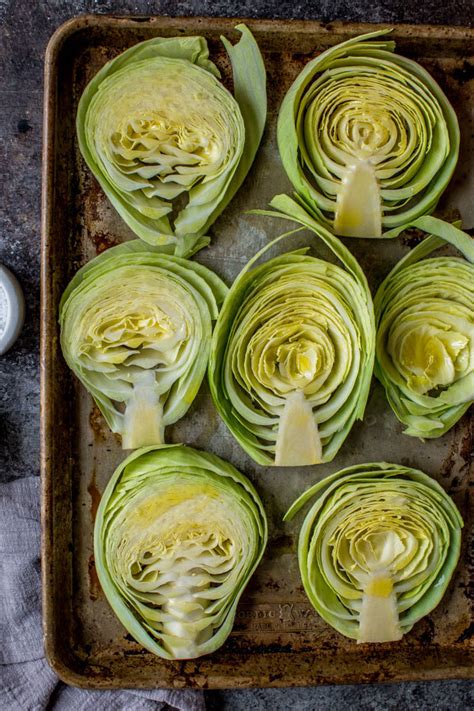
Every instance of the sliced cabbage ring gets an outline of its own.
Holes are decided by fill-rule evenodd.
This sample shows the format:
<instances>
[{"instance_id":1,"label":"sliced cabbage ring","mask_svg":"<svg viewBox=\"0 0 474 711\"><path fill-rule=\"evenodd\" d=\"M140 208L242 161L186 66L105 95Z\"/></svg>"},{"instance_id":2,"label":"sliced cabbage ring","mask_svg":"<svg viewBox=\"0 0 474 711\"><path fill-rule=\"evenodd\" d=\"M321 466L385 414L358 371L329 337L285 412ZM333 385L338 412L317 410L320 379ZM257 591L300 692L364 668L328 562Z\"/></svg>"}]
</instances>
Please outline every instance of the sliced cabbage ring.
<instances>
[{"instance_id":1,"label":"sliced cabbage ring","mask_svg":"<svg viewBox=\"0 0 474 711\"><path fill-rule=\"evenodd\" d=\"M394 237L393 229L433 210L446 187L456 166L459 150L459 127L455 112L436 81L417 63L394 53L395 43L380 38L387 30L380 30L345 41L323 52L306 65L289 90L281 106L278 124L278 144L283 165L299 198L325 226L338 235L357 237Z\"/></svg>"},{"instance_id":2,"label":"sliced cabbage ring","mask_svg":"<svg viewBox=\"0 0 474 711\"><path fill-rule=\"evenodd\" d=\"M289 520L309 501L313 502L301 528L298 549L299 567L306 594L319 615L340 633L359 642L386 642L398 640L411 629L416 622L435 608L445 593L459 558L463 521L455 504L436 481L421 471L399 465L382 462L352 466L327 477L300 496L286 513L285 520Z\"/></svg>"},{"instance_id":3,"label":"sliced cabbage ring","mask_svg":"<svg viewBox=\"0 0 474 711\"><path fill-rule=\"evenodd\" d=\"M165 254L138 239L111 248L84 266L71 281L64 293L60 306L61 346L66 362L94 398L112 431L121 435L123 449L163 443L165 426L174 423L184 415L196 396L207 368L213 322L228 289L216 274L196 262Z\"/></svg>"},{"instance_id":4,"label":"sliced cabbage ring","mask_svg":"<svg viewBox=\"0 0 474 711\"><path fill-rule=\"evenodd\" d=\"M238 190L252 164L262 136L266 118L266 75L262 58L253 36L245 25L237 25L242 37L235 47L222 38L232 65L235 97L218 81L219 70L209 59L207 43L203 37L155 38L135 45L105 65L86 87L79 104L77 118L77 134L82 155L114 207L137 236L154 245L166 245L180 256L188 256L195 248L209 242L206 232Z\"/></svg>"},{"instance_id":5,"label":"sliced cabbage ring","mask_svg":"<svg viewBox=\"0 0 474 711\"><path fill-rule=\"evenodd\" d=\"M436 438L448 431L466 411L474 400L474 240L455 226L433 217L426 216L413 222L413 226L431 235L419 244L398 263L380 286L375 299L377 330L375 374L383 385L389 402L396 416L406 427L405 434L425 438ZM441 256L423 259L445 243L455 246L464 257Z\"/></svg>"},{"instance_id":6,"label":"sliced cabbage ring","mask_svg":"<svg viewBox=\"0 0 474 711\"><path fill-rule=\"evenodd\" d=\"M257 262L273 244L293 232L283 235L255 255L234 282L223 305L214 331L209 366L209 379L212 397L221 416L238 442L256 462L263 465L294 466L315 464L332 460L346 438L355 420L363 417L372 375L375 343L375 327L372 300L365 276L356 260L343 244L314 220L287 195L275 197L271 204L277 211L259 213L292 220L309 229L328 246L342 263L342 267L308 255L305 249L287 253L256 266Z\"/></svg>"},{"instance_id":7,"label":"sliced cabbage ring","mask_svg":"<svg viewBox=\"0 0 474 711\"><path fill-rule=\"evenodd\" d=\"M262 556L267 542L267 521L260 498L249 480L228 463L213 455L180 445L164 446L137 450L117 468L102 497L95 524L94 541L95 562L100 583L114 612L131 635L148 650L166 659L189 659L211 653L221 646L231 632L239 599Z\"/></svg>"}]
</instances>

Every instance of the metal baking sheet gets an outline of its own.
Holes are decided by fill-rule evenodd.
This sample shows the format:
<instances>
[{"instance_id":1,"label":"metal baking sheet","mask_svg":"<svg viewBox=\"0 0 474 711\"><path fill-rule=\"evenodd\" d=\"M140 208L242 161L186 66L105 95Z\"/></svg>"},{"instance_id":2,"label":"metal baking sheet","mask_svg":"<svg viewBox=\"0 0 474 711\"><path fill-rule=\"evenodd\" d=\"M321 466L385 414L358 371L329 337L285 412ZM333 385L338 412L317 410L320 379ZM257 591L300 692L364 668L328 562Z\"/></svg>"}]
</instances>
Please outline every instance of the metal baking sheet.
<instances>
[{"instance_id":1,"label":"metal baking sheet","mask_svg":"<svg viewBox=\"0 0 474 711\"><path fill-rule=\"evenodd\" d=\"M225 457L251 478L262 496L269 518L271 535L265 558L242 598L231 637L217 653L196 660L172 662L159 659L138 645L115 618L101 591L94 566L92 535L94 518L100 496L117 463L124 457L117 438L110 432L92 400L67 369L60 352L57 317L60 295L77 268L106 248L134 236L112 208L81 159L75 136L75 117L78 100L87 82L105 62L138 41L161 35L204 34L229 86L230 68L218 37L223 33L236 41L235 19L185 18L119 18L83 16L64 24L51 39L46 56L42 262L42 334L41 357L42 391L43 572L45 650L53 668L67 683L94 688L132 687L215 688L300 685L468 677L472 668L472 603L474 562L467 546L473 509L470 505L472 434L467 414L444 438L426 443L404 436L379 387L374 381L364 423L357 423L332 464L297 469L261 468L251 461L232 438L214 410L205 383L188 414L167 432L168 442L184 442ZM389 460L421 468L435 477L453 497L466 522L461 562L444 599L434 613L420 621L400 643L359 646L335 632L316 615L306 598L299 579L295 549L300 518L284 526L282 516L295 497L320 477L355 462ZM356 24L250 20L249 24L261 48L268 73L269 119L257 160L240 191L212 228L213 243L197 257L230 283L249 258L272 237L282 232L283 222L244 214L251 207L265 207L274 194L290 190L276 150L275 130L278 107L287 88L308 60L327 47L378 26ZM462 216L466 227L474 227L471 160L474 32L465 28L398 25L394 30L398 51L421 62L437 79L456 108L462 131L461 159L456 175L439 208L440 215ZM410 232L396 240L346 240L366 271L373 288L417 239Z\"/></svg>"}]
</instances>

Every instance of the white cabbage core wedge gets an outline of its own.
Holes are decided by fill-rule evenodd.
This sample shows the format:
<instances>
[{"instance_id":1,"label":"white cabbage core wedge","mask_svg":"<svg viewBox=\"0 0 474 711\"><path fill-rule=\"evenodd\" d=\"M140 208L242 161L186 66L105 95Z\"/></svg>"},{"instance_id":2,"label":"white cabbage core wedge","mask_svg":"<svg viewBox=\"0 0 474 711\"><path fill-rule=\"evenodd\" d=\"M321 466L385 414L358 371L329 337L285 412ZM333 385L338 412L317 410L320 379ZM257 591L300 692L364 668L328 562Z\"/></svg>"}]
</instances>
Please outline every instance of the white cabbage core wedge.
<instances>
[{"instance_id":1,"label":"white cabbage core wedge","mask_svg":"<svg viewBox=\"0 0 474 711\"><path fill-rule=\"evenodd\" d=\"M369 235L375 237L382 237L382 214L379 187L374 166L369 160L362 161L352 162L343 178L341 188L337 195L337 202L335 216L334 227L336 234L344 236L365 237Z\"/></svg>"},{"instance_id":2,"label":"white cabbage core wedge","mask_svg":"<svg viewBox=\"0 0 474 711\"><path fill-rule=\"evenodd\" d=\"M156 392L155 383L155 374L147 370L135 384L123 417L122 444L123 449L131 449L154 444L164 444L163 407Z\"/></svg>"},{"instance_id":3,"label":"white cabbage core wedge","mask_svg":"<svg viewBox=\"0 0 474 711\"><path fill-rule=\"evenodd\" d=\"M295 391L287 396L283 411L280 417L275 452L275 466L292 466L317 464L321 462L322 454L322 447L317 425L314 419L312 408L306 399L302 391Z\"/></svg>"},{"instance_id":4,"label":"white cabbage core wedge","mask_svg":"<svg viewBox=\"0 0 474 711\"><path fill-rule=\"evenodd\" d=\"M359 619L359 628L358 643L398 641L403 635L400 626L396 598L391 579L382 575L375 575L368 583L364 590Z\"/></svg>"}]
</instances>

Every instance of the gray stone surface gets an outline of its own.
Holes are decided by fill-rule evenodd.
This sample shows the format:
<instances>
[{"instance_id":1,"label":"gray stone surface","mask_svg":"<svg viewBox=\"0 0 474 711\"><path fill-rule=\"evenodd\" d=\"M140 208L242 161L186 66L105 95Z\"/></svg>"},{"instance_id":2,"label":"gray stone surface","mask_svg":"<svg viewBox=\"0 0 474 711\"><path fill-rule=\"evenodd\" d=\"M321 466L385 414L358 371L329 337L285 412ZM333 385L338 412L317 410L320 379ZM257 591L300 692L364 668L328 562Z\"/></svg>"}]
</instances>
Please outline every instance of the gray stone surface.
<instances>
[{"instance_id":1,"label":"gray stone surface","mask_svg":"<svg viewBox=\"0 0 474 711\"><path fill-rule=\"evenodd\" d=\"M0 260L16 273L24 289L27 307L26 323L20 339L10 352L0 358L0 481L39 473L39 361L38 356L39 322L40 184L43 57L46 44L54 29L68 18L81 13L212 15L266 17L384 22L417 22L463 24L472 23L473 0L425 0L322 0L318 2L293 2L285 0L250 0L156 1L46 0L0 0L0 194ZM286 710L291 708L300 711L312 709L466 709L474 707L473 686L468 682L443 682L313 688L305 689L208 692L209 709L230 709L234 711L258 709Z\"/></svg>"},{"instance_id":2,"label":"gray stone surface","mask_svg":"<svg viewBox=\"0 0 474 711\"><path fill-rule=\"evenodd\" d=\"M474 707L473 686L468 682L449 681L445 682L416 683L331 686L324 686L312 688L276 689L263 689L231 691L216 691L207 693L207 707L209 711L327 711L386 711L390 710L405 711L424 711L428 709L435 711L466 711Z\"/></svg>"}]
</instances>

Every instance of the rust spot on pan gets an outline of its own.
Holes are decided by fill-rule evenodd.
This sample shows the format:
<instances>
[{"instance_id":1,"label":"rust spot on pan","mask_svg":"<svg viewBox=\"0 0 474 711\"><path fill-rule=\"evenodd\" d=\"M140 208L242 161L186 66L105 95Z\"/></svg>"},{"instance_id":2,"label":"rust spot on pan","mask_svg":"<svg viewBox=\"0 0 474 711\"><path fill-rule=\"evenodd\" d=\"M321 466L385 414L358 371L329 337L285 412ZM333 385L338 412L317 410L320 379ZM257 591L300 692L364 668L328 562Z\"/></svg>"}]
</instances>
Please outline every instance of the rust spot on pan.
<instances>
[{"instance_id":1,"label":"rust spot on pan","mask_svg":"<svg viewBox=\"0 0 474 711\"><path fill-rule=\"evenodd\" d=\"M84 213L87 217L86 222L88 229L88 235L94 246L97 255L101 254L105 250L120 243L122 240L111 232L107 227L109 220L109 214L113 209L97 181L88 173L84 171L83 176Z\"/></svg>"},{"instance_id":2,"label":"rust spot on pan","mask_svg":"<svg viewBox=\"0 0 474 711\"><path fill-rule=\"evenodd\" d=\"M119 244L120 240L116 239L105 232L96 232L93 234L91 236L95 246L97 255L101 254L103 252L113 246Z\"/></svg>"},{"instance_id":3,"label":"rust spot on pan","mask_svg":"<svg viewBox=\"0 0 474 711\"><path fill-rule=\"evenodd\" d=\"M112 435L116 442L121 447L121 439L119 435L111 432L102 414L97 406L93 403L89 417L89 424L93 434L96 443L108 441Z\"/></svg>"},{"instance_id":4,"label":"rust spot on pan","mask_svg":"<svg viewBox=\"0 0 474 711\"><path fill-rule=\"evenodd\" d=\"M473 79L474 77L474 65L466 59L463 63L462 67L458 67L453 70L452 74L453 78L461 84L461 85Z\"/></svg>"},{"instance_id":5,"label":"rust spot on pan","mask_svg":"<svg viewBox=\"0 0 474 711\"><path fill-rule=\"evenodd\" d=\"M457 642L462 642L470 640L474 637L474 623L472 623L465 629L458 639Z\"/></svg>"},{"instance_id":6,"label":"rust spot on pan","mask_svg":"<svg viewBox=\"0 0 474 711\"><path fill-rule=\"evenodd\" d=\"M95 477L95 471L94 471L91 482L87 488L87 490L91 498L91 518L94 523L96 516L101 497L101 494L97 487Z\"/></svg>"},{"instance_id":7,"label":"rust spot on pan","mask_svg":"<svg viewBox=\"0 0 474 711\"><path fill-rule=\"evenodd\" d=\"M102 591L96 569L94 556L90 555L88 563L89 587L89 595L91 600L94 601L98 599L102 595Z\"/></svg>"},{"instance_id":8,"label":"rust spot on pan","mask_svg":"<svg viewBox=\"0 0 474 711\"><path fill-rule=\"evenodd\" d=\"M295 539L291 536L287 535L279 535L273 539L272 545L274 549L279 549L280 553L285 552L292 552L296 547L296 543Z\"/></svg>"},{"instance_id":9,"label":"rust spot on pan","mask_svg":"<svg viewBox=\"0 0 474 711\"><path fill-rule=\"evenodd\" d=\"M472 462L472 447L473 443L472 428L470 425L469 411L455 426L454 431L454 436L452 440L449 454L442 464L440 472L443 478L447 478L451 476L457 468L457 475L462 474L469 466ZM452 485L456 486L456 477L453 477ZM462 465L458 462L462 459Z\"/></svg>"},{"instance_id":10,"label":"rust spot on pan","mask_svg":"<svg viewBox=\"0 0 474 711\"><path fill-rule=\"evenodd\" d=\"M425 237L425 233L417 228L411 228L404 231L400 239L403 244L411 249L418 245Z\"/></svg>"},{"instance_id":11,"label":"rust spot on pan","mask_svg":"<svg viewBox=\"0 0 474 711\"><path fill-rule=\"evenodd\" d=\"M89 423L94 435L94 439L100 441L106 441L106 431L107 425L98 407L94 404L91 410L89 417Z\"/></svg>"}]
</instances>

